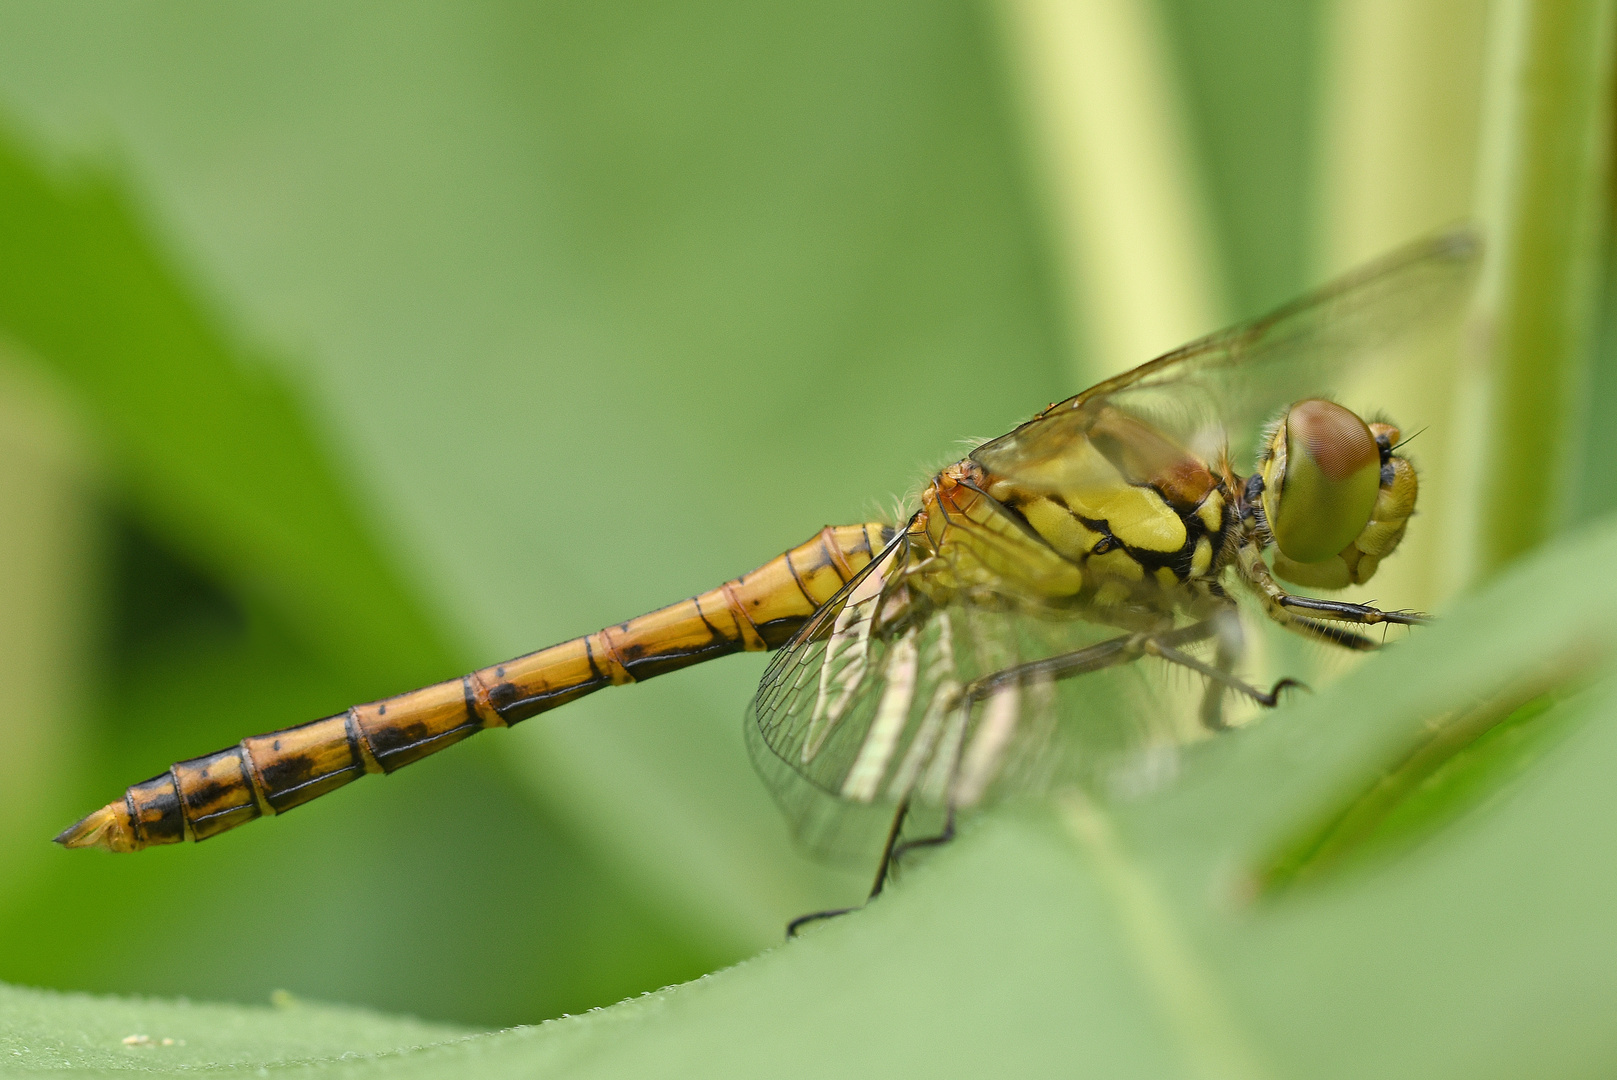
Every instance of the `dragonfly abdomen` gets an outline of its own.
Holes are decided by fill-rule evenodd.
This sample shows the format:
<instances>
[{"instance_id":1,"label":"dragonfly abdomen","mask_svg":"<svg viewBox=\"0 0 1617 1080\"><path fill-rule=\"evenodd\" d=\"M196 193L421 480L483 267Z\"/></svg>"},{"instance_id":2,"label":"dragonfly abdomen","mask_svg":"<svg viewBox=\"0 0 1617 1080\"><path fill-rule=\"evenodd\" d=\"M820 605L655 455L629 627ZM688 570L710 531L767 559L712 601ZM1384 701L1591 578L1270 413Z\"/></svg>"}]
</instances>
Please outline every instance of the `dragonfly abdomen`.
<instances>
[{"instance_id":1,"label":"dragonfly abdomen","mask_svg":"<svg viewBox=\"0 0 1617 1080\"><path fill-rule=\"evenodd\" d=\"M824 528L816 537L748 573L703 594L573 640L419 690L348 709L342 714L243 740L235 746L175 764L163 774L128 788L124 796L83 819L56 838L67 847L99 846L116 852L207 838L261 816L280 813L332 791L369 772L391 772L490 727L508 726L604 687L639 681L723 655L778 648L891 538L892 529L880 523Z\"/></svg>"}]
</instances>

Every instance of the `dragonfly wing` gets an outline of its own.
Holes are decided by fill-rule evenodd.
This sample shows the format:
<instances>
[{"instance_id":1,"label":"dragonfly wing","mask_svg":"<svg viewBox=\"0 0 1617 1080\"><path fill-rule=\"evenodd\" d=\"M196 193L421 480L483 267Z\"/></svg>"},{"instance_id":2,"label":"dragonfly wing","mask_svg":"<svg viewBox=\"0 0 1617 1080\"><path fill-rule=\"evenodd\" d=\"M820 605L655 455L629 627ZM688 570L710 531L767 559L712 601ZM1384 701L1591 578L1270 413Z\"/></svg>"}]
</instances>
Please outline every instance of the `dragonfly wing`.
<instances>
[{"instance_id":1,"label":"dragonfly wing","mask_svg":"<svg viewBox=\"0 0 1617 1080\"><path fill-rule=\"evenodd\" d=\"M868 728L895 660L898 678L917 677L919 669L906 660L906 650L913 650L896 631L900 609L913 602L902 579L910 556L910 538L903 534L831 598L773 658L749 707L745 731L753 763L784 811L796 837L814 852L833 855L862 856L886 829L887 808L843 800L840 793L852 763L845 748L852 732ZM878 625L885 612L888 624Z\"/></svg>"},{"instance_id":2,"label":"dragonfly wing","mask_svg":"<svg viewBox=\"0 0 1617 1080\"><path fill-rule=\"evenodd\" d=\"M915 831L941 822L948 805L974 806L1047 790L1054 783L1085 783L1108 792L1148 785L1170 767L1189 712L1155 700L1149 673L1132 664L1063 682L1023 680L975 700L966 692L973 680L1026 662L1081 649L1113 636L1117 631L1074 619L1042 616L1014 603L980 604L959 600L935 606L914 592L906 580L908 550L900 544L828 604L772 662L749 711L746 733L755 764L786 813L797 839L818 854L866 857L880 848L897 802L909 800Z\"/></svg>"},{"instance_id":3,"label":"dragonfly wing","mask_svg":"<svg viewBox=\"0 0 1617 1080\"><path fill-rule=\"evenodd\" d=\"M1422 240L1382 258L1264 316L1208 336L1112 378L1050 408L1012 432L977 449L972 457L994 474L1047 476L1063 449L1087 433L1109 409L1120 410L1163 431L1187 447L1208 454L1223 447L1231 436L1244 441L1280 408L1303 398L1328 393L1341 374L1458 310L1474 279L1481 245L1471 232L1457 231Z\"/></svg>"}]
</instances>

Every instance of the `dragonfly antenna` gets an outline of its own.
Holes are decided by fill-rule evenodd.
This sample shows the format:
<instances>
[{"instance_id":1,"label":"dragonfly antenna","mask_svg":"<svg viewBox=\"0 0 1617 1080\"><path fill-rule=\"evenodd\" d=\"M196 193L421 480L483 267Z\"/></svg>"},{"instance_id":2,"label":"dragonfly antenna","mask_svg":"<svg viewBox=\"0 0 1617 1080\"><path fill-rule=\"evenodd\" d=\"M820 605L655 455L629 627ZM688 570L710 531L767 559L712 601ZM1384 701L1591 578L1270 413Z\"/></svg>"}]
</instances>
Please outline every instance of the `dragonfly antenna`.
<instances>
[{"instance_id":1,"label":"dragonfly antenna","mask_svg":"<svg viewBox=\"0 0 1617 1080\"><path fill-rule=\"evenodd\" d=\"M1392 447L1391 450L1395 451L1405 446L1427 430L1427 427L1423 427L1415 432Z\"/></svg>"}]
</instances>

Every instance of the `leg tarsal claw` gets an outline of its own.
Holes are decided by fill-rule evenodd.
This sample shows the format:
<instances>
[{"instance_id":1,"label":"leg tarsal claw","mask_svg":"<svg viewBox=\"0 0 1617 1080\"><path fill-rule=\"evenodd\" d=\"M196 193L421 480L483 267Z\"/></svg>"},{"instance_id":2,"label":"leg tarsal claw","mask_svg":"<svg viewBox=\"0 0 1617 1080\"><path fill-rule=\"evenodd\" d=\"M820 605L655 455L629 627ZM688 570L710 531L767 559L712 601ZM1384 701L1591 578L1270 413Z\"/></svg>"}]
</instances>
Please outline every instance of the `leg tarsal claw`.
<instances>
[{"instance_id":1,"label":"leg tarsal claw","mask_svg":"<svg viewBox=\"0 0 1617 1080\"><path fill-rule=\"evenodd\" d=\"M1282 692L1289 689L1298 689L1306 691L1310 689L1306 684L1298 680L1288 677L1278 680L1267 694L1256 698L1261 704L1270 707L1277 705Z\"/></svg>"},{"instance_id":2,"label":"leg tarsal claw","mask_svg":"<svg viewBox=\"0 0 1617 1080\"><path fill-rule=\"evenodd\" d=\"M860 909L856 907L844 907L846 908L830 909L806 914L793 919L787 924L786 936L789 940L795 938L803 926L813 922L825 920L849 913Z\"/></svg>"}]
</instances>

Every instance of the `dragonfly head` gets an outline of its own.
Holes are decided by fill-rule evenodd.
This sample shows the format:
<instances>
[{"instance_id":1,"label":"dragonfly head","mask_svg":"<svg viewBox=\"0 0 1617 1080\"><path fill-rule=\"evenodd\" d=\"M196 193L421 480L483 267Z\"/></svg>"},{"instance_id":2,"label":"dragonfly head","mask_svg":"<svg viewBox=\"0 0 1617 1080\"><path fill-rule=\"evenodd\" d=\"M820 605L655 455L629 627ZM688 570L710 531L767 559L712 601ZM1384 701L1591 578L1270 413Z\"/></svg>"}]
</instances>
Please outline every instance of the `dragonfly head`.
<instances>
[{"instance_id":1,"label":"dragonfly head","mask_svg":"<svg viewBox=\"0 0 1617 1080\"><path fill-rule=\"evenodd\" d=\"M1307 586L1335 589L1366 582L1384 557L1398 545L1414 506L1416 487L1413 465L1393 452L1399 431L1387 423L1368 424L1349 409L1322 399L1308 399L1288 407L1269 433L1259 466L1263 482L1262 509L1276 547L1275 572L1285 580Z\"/></svg>"}]
</instances>

